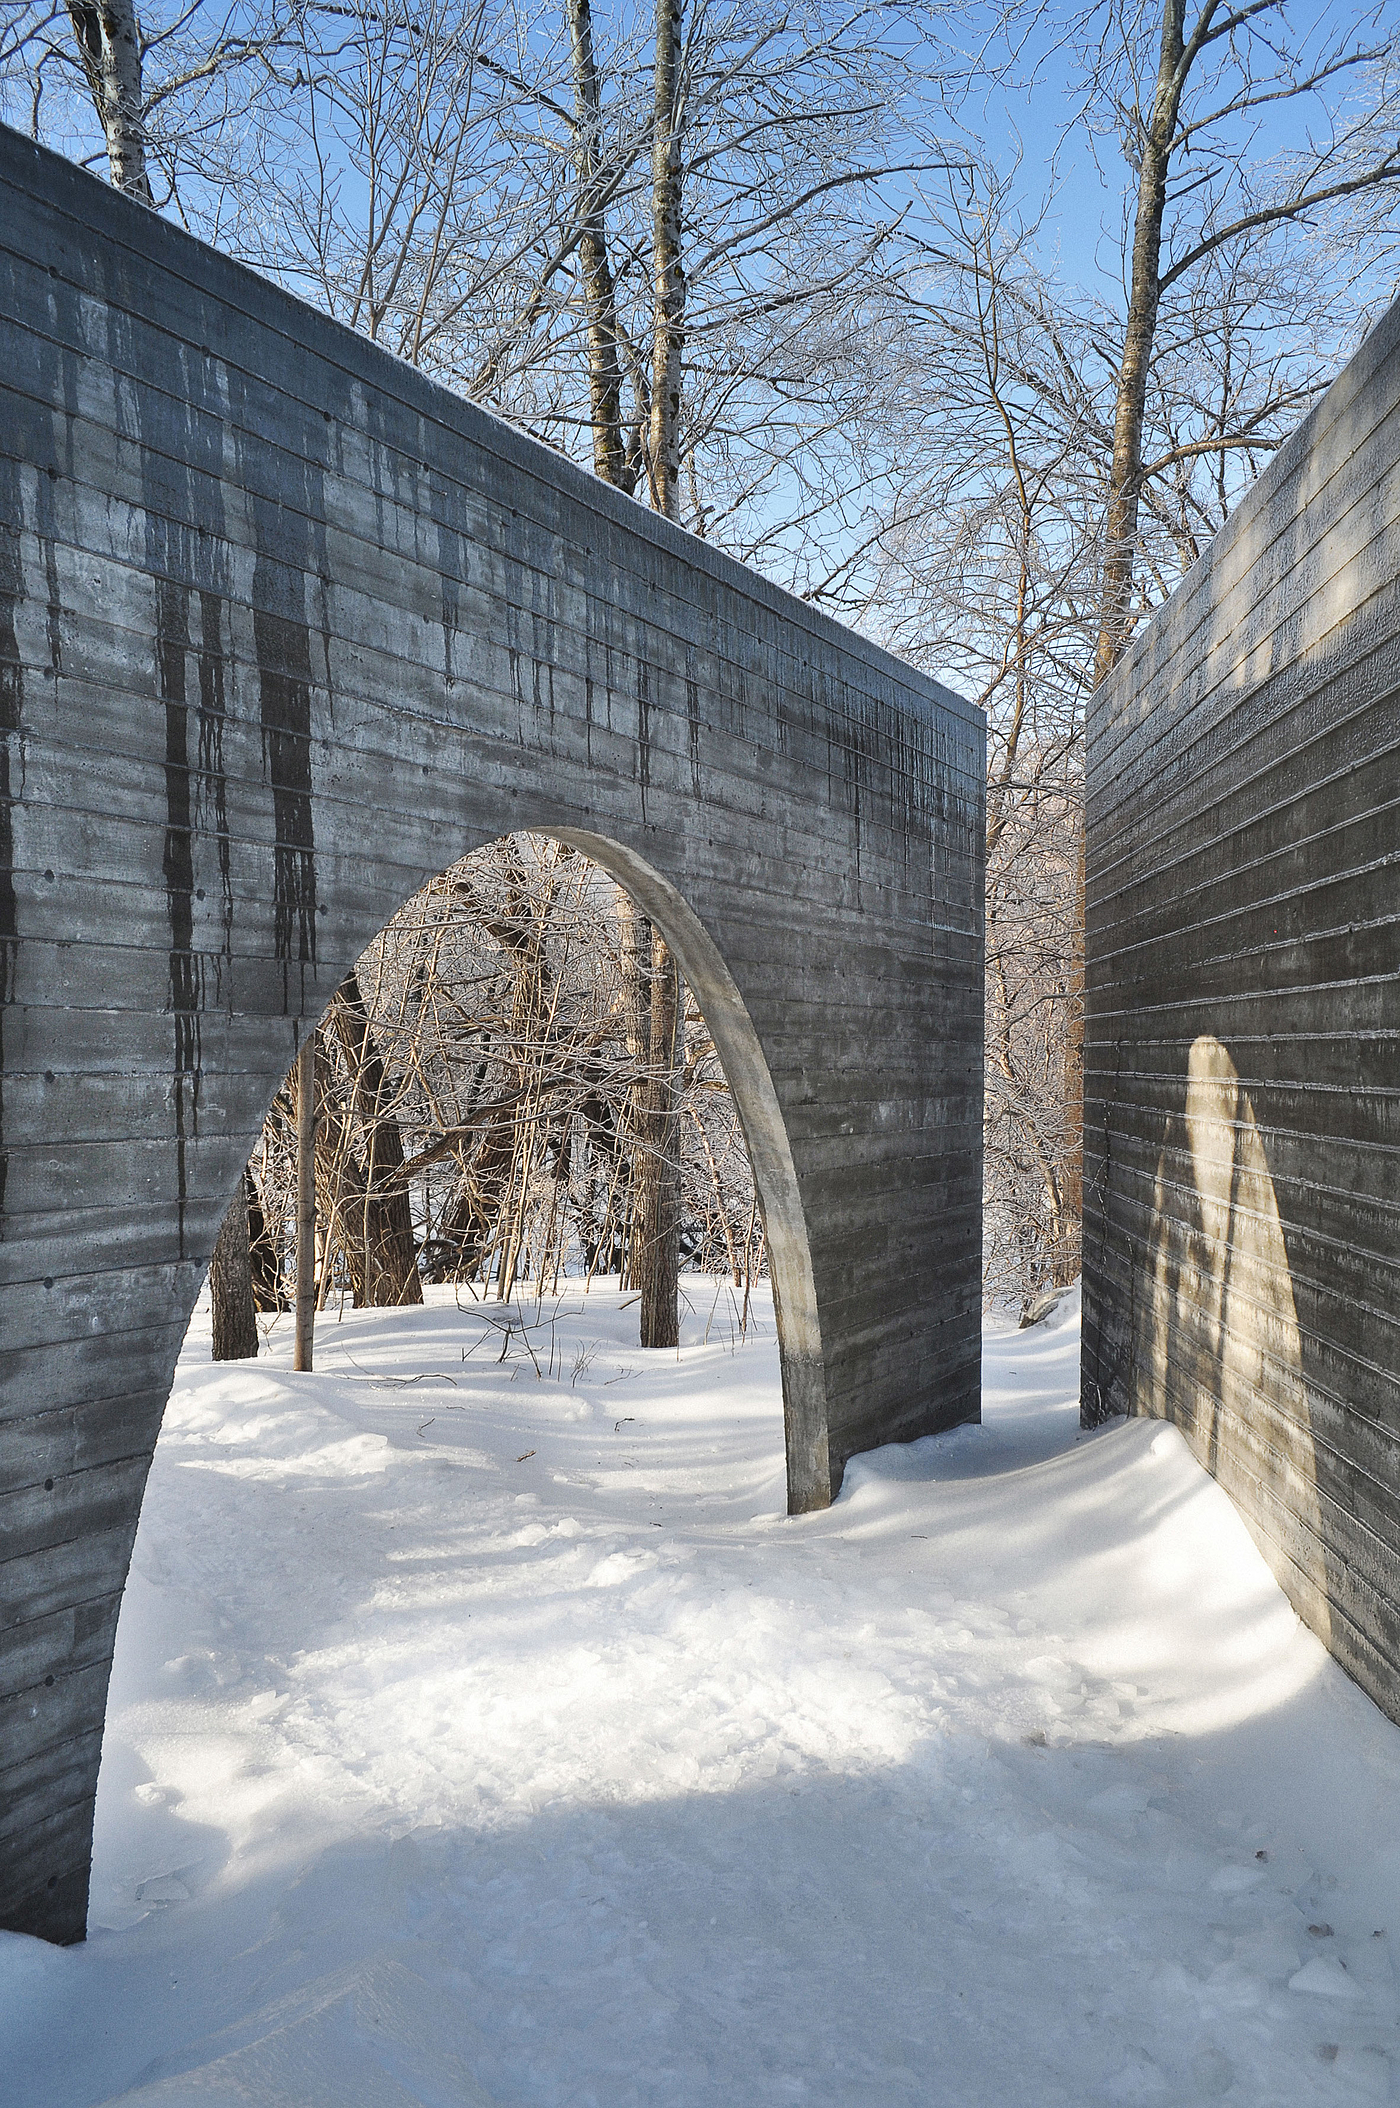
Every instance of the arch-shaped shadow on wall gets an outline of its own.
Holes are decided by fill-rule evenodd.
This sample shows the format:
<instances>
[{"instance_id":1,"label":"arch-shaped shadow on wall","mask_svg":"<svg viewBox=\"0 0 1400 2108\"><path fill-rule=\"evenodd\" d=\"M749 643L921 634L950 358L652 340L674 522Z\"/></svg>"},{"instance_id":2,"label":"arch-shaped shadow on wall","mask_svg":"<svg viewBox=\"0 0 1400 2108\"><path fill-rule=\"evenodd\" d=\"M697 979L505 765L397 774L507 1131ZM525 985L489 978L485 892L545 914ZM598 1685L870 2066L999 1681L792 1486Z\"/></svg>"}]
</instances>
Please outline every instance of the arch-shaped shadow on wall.
<instances>
[{"instance_id":1,"label":"arch-shaped shadow on wall","mask_svg":"<svg viewBox=\"0 0 1400 2108\"><path fill-rule=\"evenodd\" d=\"M1200 1034L1190 1045L1181 1111L1169 1113L1154 1180L1148 1302L1137 1310L1133 1348L1133 1410L1177 1423L1199 1459L1236 1500L1243 1518L1291 1602L1325 1642L1331 1625L1314 1437L1292 1276L1271 1169L1252 1098L1227 1047L1211 1034Z\"/></svg>"}]
</instances>

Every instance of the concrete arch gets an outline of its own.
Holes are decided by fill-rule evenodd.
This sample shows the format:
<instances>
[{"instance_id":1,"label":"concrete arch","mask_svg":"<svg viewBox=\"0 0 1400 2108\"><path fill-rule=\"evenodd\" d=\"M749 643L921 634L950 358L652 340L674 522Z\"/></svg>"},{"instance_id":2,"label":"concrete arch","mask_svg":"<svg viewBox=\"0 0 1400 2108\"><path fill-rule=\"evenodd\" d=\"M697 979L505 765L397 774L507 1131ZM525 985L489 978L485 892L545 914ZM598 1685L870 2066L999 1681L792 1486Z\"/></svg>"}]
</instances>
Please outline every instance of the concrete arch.
<instances>
[{"instance_id":1,"label":"concrete arch","mask_svg":"<svg viewBox=\"0 0 1400 2108\"><path fill-rule=\"evenodd\" d=\"M777 1321L782 1376L789 1513L801 1513L826 1505L832 1494L827 1402L818 1305L807 1226L784 1117L760 1043L740 993L709 933L672 885L634 853L596 835L568 829L557 837L582 851L623 884L665 937L699 1003L712 1033L742 1123L763 1218Z\"/></svg>"},{"instance_id":2,"label":"concrete arch","mask_svg":"<svg viewBox=\"0 0 1400 2108\"><path fill-rule=\"evenodd\" d=\"M777 1260L794 1508L825 1504L853 1452L977 1417L980 1313L982 718L943 689L51 155L0 132L0 1058L0 1306L6 1345L0 1391L0 1925L81 1938L108 1665L140 1500L180 1341L224 1208L273 1089L351 959L425 880L480 843L519 829L575 841L621 878L667 933L700 994L745 1113Z\"/></svg>"},{"instance_id":3,"label":"concrete arch","mask_svg":"<svg viewBox=\"0 0 1400 2108\"><path fill-rule=\"evenodd\" d=\"M624 844L582 829L527 830L568 844L620 882L665 937L710 1027L744 1132L765 1229L777 1323L782 1382L789 1514L807 1513L828 1505L832 1494L825 1374L822 1358L820 1321L808 1230L785 1120L757 1032L738 988L708 930L672 882ZM236 1191L242 1162L216 1206L216 1220ZM282 1080L279 1073L268 1096L269 1104Z\"/></svg>"}]
</instances>

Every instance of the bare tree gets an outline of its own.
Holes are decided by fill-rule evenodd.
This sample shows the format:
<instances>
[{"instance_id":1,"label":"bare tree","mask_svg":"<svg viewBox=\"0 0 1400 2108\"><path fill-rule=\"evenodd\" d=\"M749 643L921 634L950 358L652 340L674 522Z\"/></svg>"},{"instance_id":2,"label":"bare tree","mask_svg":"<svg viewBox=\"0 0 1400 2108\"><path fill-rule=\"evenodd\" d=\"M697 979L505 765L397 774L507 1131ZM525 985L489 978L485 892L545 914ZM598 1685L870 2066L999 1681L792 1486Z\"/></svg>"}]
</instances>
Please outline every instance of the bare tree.
<instances>
[{"instance_id":1,"label":"bare tree","mask_svg":"<svg viewBox=\"0 0 1400 2108\"><path fill-rule=\"evenodd\" d=\"M171 206L212 233L218 230L218 198L238 176L240 134L268 59L287 32L286 14L239 0L152 0L143 11L131 0L5 0L0 5L0 114L89 164L105 165L113 186L148 205Z\"/></svg>"},{"instance_id":2,"label":"bare tree","mask_svg":"<svg viewBox=\"0 0 1400 2108\"><path fill-rule=\"evenodd\" d=\"M680 1247L680 1167L678 1149L676 1053L682 998L678 966L660 934L645 917L636 916L630 940L637 948L640 1015L637 1042L640 1073L632 1094L631 1127L635 1142L633 1228L629 1258L629 1277L640 1292L639 1341L647 1348L672 1348L677 1344Z\"/></svg>"},{"instance_id":3,"label":"bare tree","mask_svg":"<svg viewBox=\"0 0 1400 2108\"><path fill-rule=\"evenodd\" d=\"M928 133L934 63L911 9L868 3L835 15L824 0L777 8L768 0L594 14L589 3L437 0L408 11L378 0L300 0L263 60L264 87L242 127L244 175L218 193L220 239L343 319L568 453L585 453L601 476L789 577L852 496L858 476L846 437L864 399L858 365L892 232L906 209L902 169L947 157Z\"/></svg>"},{"instance_id":4,"label":"bare tree","mask_svg":"<svg viewBox=\"0 0 1400 2108\"><path fill-rule=\"evenodd\" d=\"M143 41L133 0L68 0L68 9L78 56L105 143L113 186L148 204L154 202L146 166L146 120Z\"/></svg>"},{"instance_id":5,"label":"bare tree","mask_svg":"<svg viewBox=\"0 0 1400 2108\"><path fill-rule=\"evenodd\" d=\"M888 522L824 581L824 595L876 622L899 649L963 686L988 712L986 1176L986 1248L989 1284L1029 1300L1049 1281L1069 1281L1078 1270L1078 1224L1072 1176L1074 1138L1065 1072L1076 998L1069 965L1070 896L1081 805L1083 704L1089 686L1098 571L1101 411L1082 373L1093 342L1034 259L1035 228L1016 214L1009 178L987 167L932 191L895 298L900 328L888 337L886 385L902 407L889 451L908 466L894 485Z\"/></svg>"},{"instance_id":6,"label":"bare tree","mask_svg":"<svg viewBox=\"0 0 1400 2108\"><path fill-rule=\"evenodd\" d=\"M316 1294L316 1200L315 1155L317 1133L316 1050L317 1033L313 1030L298 1053L293 1069L293 1099L295 1119L295 1333L293 1367L296 1372L310 1372L313 1365Z\"/></svg>"},{"instance_id":7,"label":"bare tree","mask_svg":"<svg viewBox=\"0 0 1400 2108\"><path fill-rule=\"evenodd\" d=\"M686 277L682 254L682 206L684 187L685 78L683 69L682 0L656 0L651 177L652 372L647 463L652 506L674 520L680 516L680 449Z\"/></svg>"},{"instance_id":8,"label":"bare tree","mask_svg":"<svg viewBox=\"0 0 1400 2108\"><path fill-rule=\"evenodd\" d=\"M624 437L623 382L615 283L608 247L607 204L618 183L615 171L606 156L601 82L594 48L590 0L565 0L574 84L576 122L574 148L577 169L580 281L584 309L594 469L601 479L631 495L637 484L636 464L640 453L640 416L630 448Z\"/></svg>"},{"instance_id":9,"label":"bare tree","mask_svg":"<svg viewBox=\"0 0 1400 2108\"><path fill-rule=\"evenodd\" d=\"M880 365L884 398L899 403L884 450L872 450L871 487L882 484L885 517L871 536L847 544L817 590L965 685L990 711L988 1161L1006 1216L1035 1224L1030 1240L988 1235L1026 1290L1068 1265L1080 1206L1083 956L1082 848L1074 855L1083 703L1146 610L1163 598L1227 516L1237 495L1314 399L1389 288L1374 263L1391 242L1400 178L1395 65L1370 9L1312 25L1295 39L1269 0L1235 11L1204 4L1189 22L1176 0L1137 10L1106 0L1067 19L1044 11L1033 19L1062 62L1068 47L1079 67L1072 136L1123 152L1122 303L1041 261L1054 193L1026 216L1014 210L1024 172L983 166L936 190L925 185L892 293L898 316ZM1025 1022L1059 1017L1059 1056ZM1063 1097L1052 1123L1044 1093L1057 1072Z\"/></svg>"},{"instance_id":10,"label":"bare tree","mask_svg":"<svg viewBox=\"0 0 1400 2108\"><path fill-rule=\"evenodd\" d=\"M339 989L329 1014L330 1028L338 1038L346 1067L346 1083L363 1139L362 1198L358 1236L363 1245L362 1284L357 1300L371 1306L422 1302L415 1241L408 1196L398 1176L404 1162L400 1131L392 1107L397 1096L378 1051L356 973L353 968Z\"/></svg>"},{"instance_id":11,"label":"bare tree","mask_svg":"<svg viewBox=\"0 0 1400 2108\"><path fill-rule=\"evenodd\" d=\"M409 902L357 965L364 1029L380 1053L385 1082L372 1111L393 1118L403 1157L381 1183L409 1209L422 1276L517 1298L526 1280L541 1294L561 1278L615 1274L655 1302L656 1282L676 1281L675 1262L648 1268L648 1252L667 1239L685 1267L723 1275L740 1291L763 1266L762 1229L742 1131L703 1017L684 1000L675 968L646 923L593 864L558 845L520 836L473 853ZM315 1307L345 1296L365 1300L367 1119L356 1049L346 1050L332 1010L318 1050ZM273 1105L256 1158L259 1199L288 1267L296 1201L298 1156L295 1099L285 1090ZM646 1328L677 1341L675 1286ZM661 1065L651 1055L670 1035L671 1056Z\"/></svg>"},{"instance_id":12,"label":"bare tree","mask_svg":"<svg viewBox=\"0 0 1400 2108\"><path fill-rule=\"evenodd\" d=\"M242 1183L225 1215L212 1256L210 1272L212 1311L212 1358L217 1361L250 1358L258 1353L258 1335L250 1258L248 1212Z\"/></svg>"},{"instance_id":13,"label":"bare tree","mask_svg":"<svg viewBox=\"0 0 1400 2108\"><path fill-rule=\"evenodd\" d=\"M1157 0L1153 10L1109 0L1080 16L1073 32L1084 69L1083 119L1097 129L1113 123L1124 162L1137 178L1128 198L1130 232L1121 341L1115 378L1095 680L1113 666L1132 630L1139 516L1146 480L1176 462L1148 457L1144 446L1150 380L1166 296L1199 277L1215 257L1313 229L1331 208L1376 200L1384 214L1400 192L1400 74L1395 67L1393 26L1382 7L1352 9L1294 31L1279 0ZM1262 154L1257 119L1288 104L1300 105L1294 145L1281 154ZM1250 444L1249 430L1211 435L1216 447Z\"/></svg>"},{"instance_id":14,"label":"bare tree","mask_svg":"<svg viewBox=\"0 0 1400 2108\"><path fill-rule=\"evenodd\" d=\"M1222 458L1229 447L1258 445L1257 414L1238 432L1190 433L1149 465L1144 445L1149 390L1166 295L1201 278L1214 260L1315 222L1328 207L1376 197L1386 211L1400 188L1400 75L1393 72L1393 33L1382 28L1383 9L1365 10L1294 33L1279 0L1158 0L1155 11L1109 0L1081 18L1081 48L1088 60L1086 110L1092 119L1113 110L1124 160L1138 176L1131 204L1125 304L1114 390L1094 676L1096 684L1117 664L1141 611L1135 592L1144 491L1149 477L1179 472L1198 446ZM1324 126L1270 165L1259 157L1251 117L1282 104L1322 100ZM1084 880L1080 870L1073 918L1072 975L1081 1020L1084 982ZM1082 1023L1076 1025L1066 1062L1071 1102L1083 1099ZM1346 108L1345 87L1368 71L1374 76L1360 110ZM1077 1208L1083 1145L1070 1168Z\"/></svg>"},{"instance_id":15,"label":"bare tree","mask_svg":"<svg viewBox=\"0 0 1400 2108\"><path fill-rule=\"evenodd\" d=\"M261 1313L277 1313L287 1308L287 1298L283 1283L283 1261L274 1225L269 1222L262 1195L250 1163L244 1170L244 1191L248 1228L250 1279L255 1311Z\"/></svg>"}]
</instances>

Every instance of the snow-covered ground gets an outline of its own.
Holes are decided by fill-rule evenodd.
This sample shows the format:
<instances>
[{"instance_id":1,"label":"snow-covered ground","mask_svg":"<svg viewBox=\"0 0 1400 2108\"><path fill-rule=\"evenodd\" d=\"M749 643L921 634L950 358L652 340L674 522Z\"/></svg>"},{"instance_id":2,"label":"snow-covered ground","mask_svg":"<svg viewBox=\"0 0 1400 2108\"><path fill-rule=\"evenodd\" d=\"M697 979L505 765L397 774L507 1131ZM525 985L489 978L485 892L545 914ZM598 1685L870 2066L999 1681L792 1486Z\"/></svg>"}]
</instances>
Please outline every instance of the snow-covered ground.
<instances>
[{"instance_id":1,"label":"snow-covered ground","mask_svg":"<svg viewBox=\"0 0 1400 2108\"><path fill-rule=\"evenodd\" d=\"M315 1376L293 1377L286 1324L257 1364L210 1366L206 1320L193 1324L151 1479L119 1640L99 1806L91 1940L66 1953L0 1934L0 2097L8 2108L74 2108L115 2099L149 2108L747 2107L752 2104L1049 2108L1051 2103L1296 2104L1400 2100L1400 1737L1297 1624L1231 1509L1170 1429L1143 1422L1078 1433L1074 1310L1030 1332L988 1335L985 1426L858 1459L829 1514L786 1520L772 1304L739 1342L729 1294L694 1284L681 1354L644 1355L615 1289L565 1295L525 1333L438 1290L425 1310L321 1321Z\"/></svg>"}]
</instances>

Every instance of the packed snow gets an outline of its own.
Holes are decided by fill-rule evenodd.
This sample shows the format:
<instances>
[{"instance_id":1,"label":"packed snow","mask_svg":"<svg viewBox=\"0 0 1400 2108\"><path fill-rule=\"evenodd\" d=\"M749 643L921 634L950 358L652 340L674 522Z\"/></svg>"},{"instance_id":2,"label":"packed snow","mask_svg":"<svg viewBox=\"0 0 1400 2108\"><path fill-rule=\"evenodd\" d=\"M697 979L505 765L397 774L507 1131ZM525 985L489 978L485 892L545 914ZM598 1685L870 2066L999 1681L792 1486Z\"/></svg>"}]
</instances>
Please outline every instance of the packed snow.
<instances>
[{"instance_id":1,"label":"packed snow","mask_svg":"<svg viewBox=\"0 0 1400 2108\"><path fill-rule=\"evenodd\" d=\"M1141 1421L1080 1434L1073 1299L1037 1328L988 1332L984 1425L856 1459L830 1512L787 1520L772 1302L758 1295L744 1333L728 1287L690 1280L681 1351L645 1354L616 1283L507 1309L432 1289L426 1309L322 1318L315 1375L292 1375L287 1320L256 1363L210 1365L207 1317L192 1324L151 1477L119 1637L99 1800L89 1943L67 1951L0 1934L0 2094L9 2108L320 2108L630 2108L1232 2102L1263 2107L1400 2100L1400 1736L1297 1623L1229 1504L1170 1428Z\"/></svg>"}]
</instances>

